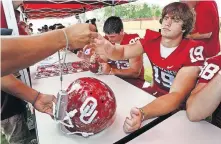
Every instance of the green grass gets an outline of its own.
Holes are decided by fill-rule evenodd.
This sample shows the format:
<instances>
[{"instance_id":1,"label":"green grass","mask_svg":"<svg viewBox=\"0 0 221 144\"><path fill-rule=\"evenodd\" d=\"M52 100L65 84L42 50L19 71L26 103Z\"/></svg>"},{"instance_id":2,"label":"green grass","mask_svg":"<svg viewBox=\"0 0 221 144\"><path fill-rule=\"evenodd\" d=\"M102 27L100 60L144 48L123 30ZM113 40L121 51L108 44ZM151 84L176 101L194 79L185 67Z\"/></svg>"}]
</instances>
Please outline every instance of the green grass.
<instances>
[{"instance_id":1,"label":"green grass","mask_svg":"<svg viewBox=\"0 0 221 144\"><path fill-rule=\"evenodd\" d=\"M150 67L146 68L145 67L144 73L144 77L145 81L146 81L150 83L152 82L152 68Z\"/></svg>"}]
</instances>

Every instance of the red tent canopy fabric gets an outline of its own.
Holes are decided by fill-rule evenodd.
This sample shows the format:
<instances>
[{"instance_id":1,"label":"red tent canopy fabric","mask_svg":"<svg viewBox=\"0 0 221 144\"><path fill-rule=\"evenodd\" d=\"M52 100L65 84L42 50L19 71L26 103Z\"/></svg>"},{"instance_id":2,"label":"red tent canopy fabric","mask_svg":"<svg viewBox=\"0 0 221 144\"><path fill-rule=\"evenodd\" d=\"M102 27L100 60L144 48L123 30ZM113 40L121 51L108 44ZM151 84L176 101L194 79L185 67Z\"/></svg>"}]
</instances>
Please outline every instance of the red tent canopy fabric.
<instances>
[{"instance_id":1,"label":"red tent canopy fabric","mask_svg":"<svg viewBox=\"0 0 221 144\"><path fill-rule=\"evenodd\" d=\"M42 1L26 0L23 5L24 12L29 19L36 19L50 17L57 17L61 18L78 14L86 12L92 10L108 6L113 6L130 2L134 2L136 0L66 0L60 1L46 0Z\"/></svg>"}]
</instances>

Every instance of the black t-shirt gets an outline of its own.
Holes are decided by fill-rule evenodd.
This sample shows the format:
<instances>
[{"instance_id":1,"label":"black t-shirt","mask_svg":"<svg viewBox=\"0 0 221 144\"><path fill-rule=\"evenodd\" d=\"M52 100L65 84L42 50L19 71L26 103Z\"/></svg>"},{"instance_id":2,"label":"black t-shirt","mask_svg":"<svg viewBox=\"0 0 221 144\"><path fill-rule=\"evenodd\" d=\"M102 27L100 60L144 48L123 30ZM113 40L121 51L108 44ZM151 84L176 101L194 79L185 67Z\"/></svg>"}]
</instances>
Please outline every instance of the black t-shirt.
<instances>
[{"instance_id":1,"label":"black t-shirt","mask_svg":"<svg viewBox=\"0 0 221 144\"><path fill-rule=\"evenodd\" d=\"M21 114L21 113L26 111L26 102L24 102L24 101L9 94L3 91L1 91L1 120L3 120L11 117L17 114Z\"/></svg>"}]
</instances>

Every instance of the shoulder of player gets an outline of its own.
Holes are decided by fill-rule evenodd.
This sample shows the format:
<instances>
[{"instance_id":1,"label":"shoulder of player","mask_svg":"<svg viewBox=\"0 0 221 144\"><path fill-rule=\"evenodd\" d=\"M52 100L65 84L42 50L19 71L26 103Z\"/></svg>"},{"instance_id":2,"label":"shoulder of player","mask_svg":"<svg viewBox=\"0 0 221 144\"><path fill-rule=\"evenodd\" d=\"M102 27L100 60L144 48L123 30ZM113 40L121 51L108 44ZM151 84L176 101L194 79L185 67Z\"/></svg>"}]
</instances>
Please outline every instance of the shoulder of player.
<instances>
[{"instance_id":1,"label":"shoulder of player","mask_svg":"<svg viewBox=\"0 0 221 144\"><path fill-rule=\"evenodd\" d=\"M139 35L135 33L129 33L131 34L125 33L125 38L135 38L139 37Z\"/></svg>"},{"instance_id":2,"label":"shoulder of player","mask_svg":"<svg viewBox=\"0 0 221 144\"><path fill-rule=\"evenodd\" d=\"M215 65L215 63L219 65L220 67L221 65L221 55L217 55L215 56L211 57L205 61L209 63L214 63Z\"/></svg>"},{"instance_id":3,"label":"shoulder of player","mask_svg":"<svg viewBox=\"0 0 221 144\"><path fill-rule=\"evenodd\" d=\"M144 38L146 40L151 40L149 41L154 40L158 38L161 37L161 33L159 32L148 29L146 29L146 32Z\"/></svg>"},{"instance_id":4,"label":"shoulder of player","mask_svg":"<svg viewBox=\"0 0 221 144\"><path fill-rule=\"evenodd\" d=\"M195 48L200 46L204 47L205 46L204 42L190 39L183 39L184 43L182 44L187 44L187 46L190 50L190 48Z\"/></svg>"}]
</instances>

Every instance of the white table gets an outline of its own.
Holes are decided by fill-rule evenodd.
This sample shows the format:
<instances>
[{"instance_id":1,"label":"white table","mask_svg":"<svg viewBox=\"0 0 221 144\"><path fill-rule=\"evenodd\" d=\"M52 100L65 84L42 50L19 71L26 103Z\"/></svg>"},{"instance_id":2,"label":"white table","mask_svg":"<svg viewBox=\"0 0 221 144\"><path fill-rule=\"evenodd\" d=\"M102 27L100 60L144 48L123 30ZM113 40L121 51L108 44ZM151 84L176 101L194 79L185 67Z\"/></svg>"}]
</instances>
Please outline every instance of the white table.
<instances>
[{"instance_id":1,"label":"white table","mask_svg":"<svg viewBox=\"0 0 221 144\"><path fill-rule=\"evenodd\" d=\"M190 122L187 117L186 115L186 111L180 111L164 121L134 139L129 142L129 144L181 144L221 144L221 129L205 121L197 122Z\"/></svg>"},{"instance_id":2,"label":"white table","mask_svg":"<svg viewBox=\"0 0 221 144\"><path fill-rule=\"evenodd\" d=\"M117 141L126 136L123 130L123 124L126 117L129 116L130 109L135 106L140 107L145 105L149 103L156 98L143 91L130 84L115 76L96 75L88 71L89 72L82 72L68 75L64 75L63 80L63 87L66 89L71 82L78 78L83 77L94 77L106 83L113 91L115 95L117 103L116 118L113 124L109 127L100 133L96 135L92 136L88 138L84 138L80 136L74 135L68 136L62 133L58 127L55 121L52 120L48 115L40 113L41 112L36 111L37 134L40 144L69 144L67 143L74 144L86 144L90 143L101 144L113 143ZM59 77L48 77L50 78L36 79L32 79L32 87L37 90L43 93L57 95L57 93L60 89L60 84ZM67 61L75 61L79 60L74 54L68 53L67 57ZM34 74L36 70L36 65L31 68L31 77L34 78ZM151 120L144 122L144 124L148 124Z\"/></svg>"}]
</instances>

